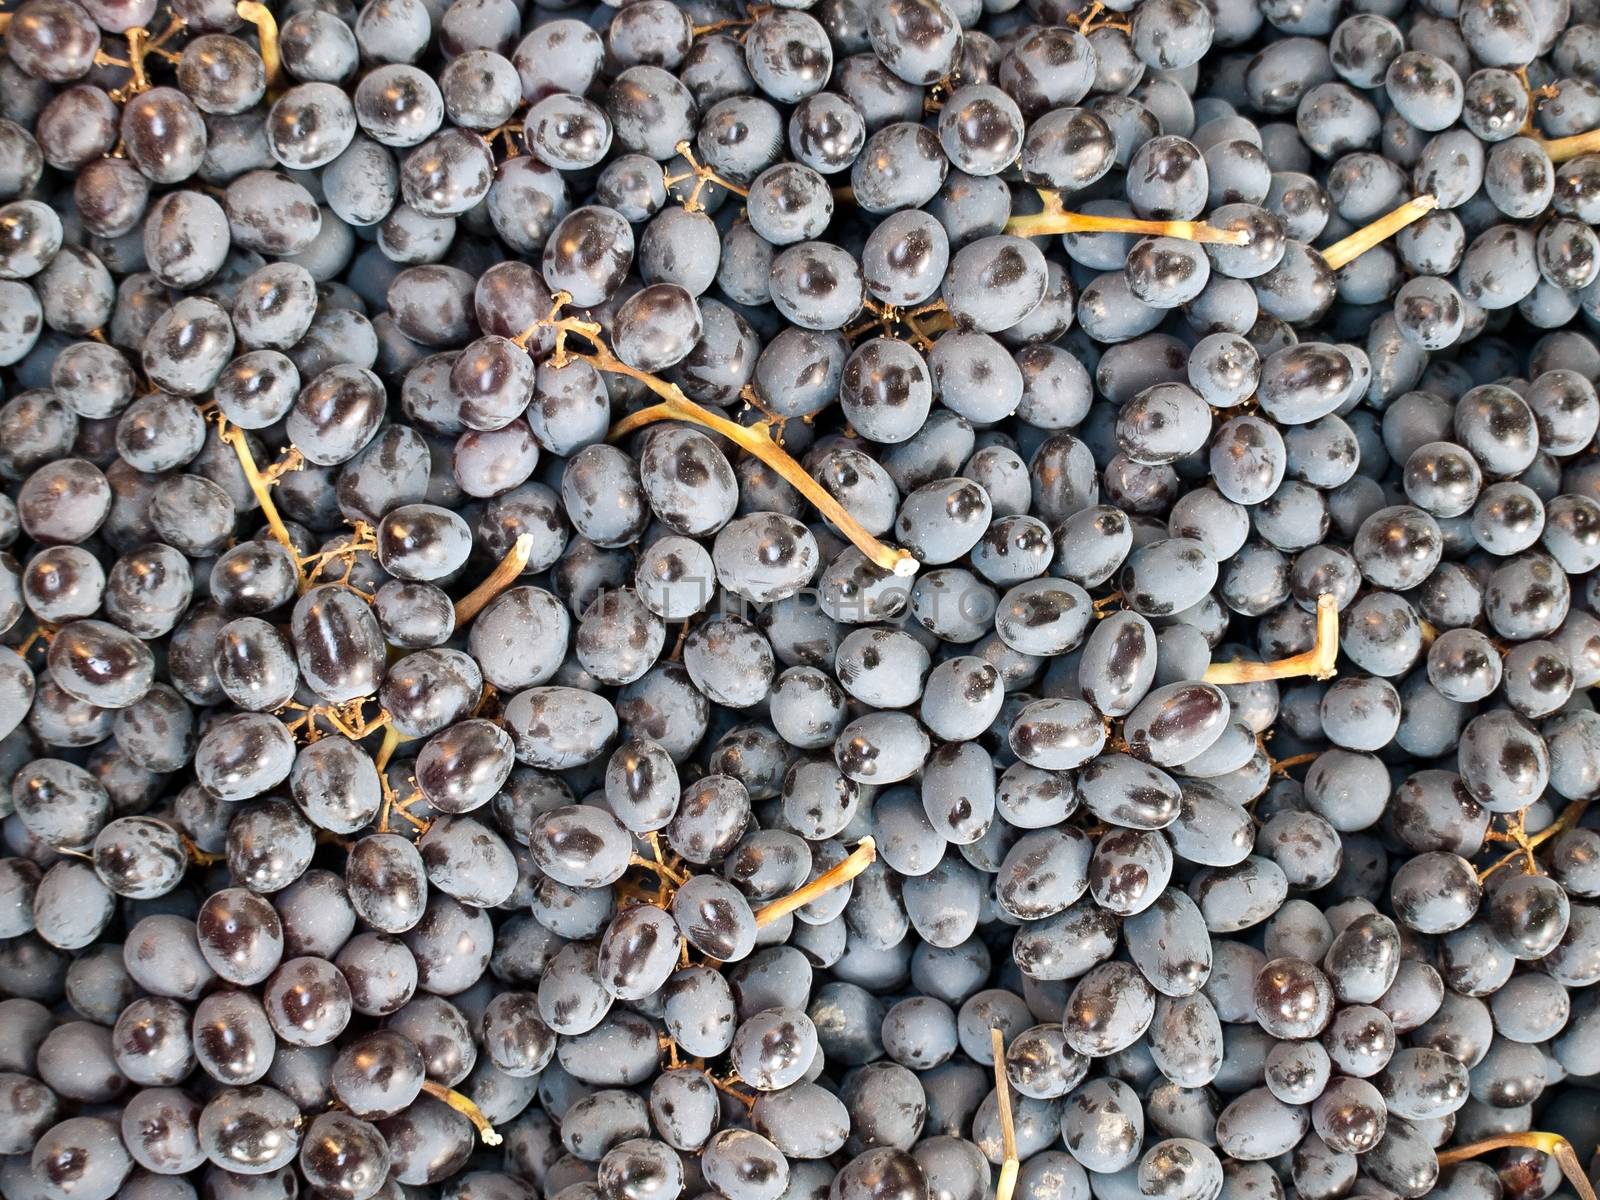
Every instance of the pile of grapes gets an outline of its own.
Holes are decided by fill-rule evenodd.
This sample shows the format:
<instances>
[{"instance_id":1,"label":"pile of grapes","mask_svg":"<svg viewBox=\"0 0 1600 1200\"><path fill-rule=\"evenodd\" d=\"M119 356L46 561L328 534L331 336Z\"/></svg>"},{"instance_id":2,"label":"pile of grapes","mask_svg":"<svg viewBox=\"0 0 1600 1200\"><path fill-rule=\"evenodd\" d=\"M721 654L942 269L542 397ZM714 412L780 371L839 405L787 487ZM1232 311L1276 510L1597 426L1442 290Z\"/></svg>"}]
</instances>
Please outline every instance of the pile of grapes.
<instances>
[{"instance_id":1,"label":"pile of grapes","mask_svg":"<svg viewBox=\"0 0 1600 1200\"><path fill-rule=\"evenodd\" d=\"M438 0L22 0L0 8L0 1186L4 1200L1526 1200L1593 1200L1600 1112L1600 460L1600 0Z\"/></svg>"}]
</instances>

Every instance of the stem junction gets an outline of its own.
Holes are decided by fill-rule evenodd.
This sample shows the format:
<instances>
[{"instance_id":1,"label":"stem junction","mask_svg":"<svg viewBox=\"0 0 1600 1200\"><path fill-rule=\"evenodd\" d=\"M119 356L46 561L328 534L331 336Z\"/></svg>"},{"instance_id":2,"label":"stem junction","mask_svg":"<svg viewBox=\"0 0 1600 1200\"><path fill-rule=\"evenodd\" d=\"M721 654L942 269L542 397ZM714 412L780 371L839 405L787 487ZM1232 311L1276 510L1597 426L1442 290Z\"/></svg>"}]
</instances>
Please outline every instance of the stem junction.
<instances>
[{"instance_id":1,"label":"stem junction","mask_svg":"<svg viewBox=\"0 0 1600 1200\"><path fill-rule=\"evenodd\" d=\"M1325 680L1335 676L1339 639L1339 618L1336 598L1331 594L1324 593L1318 597L1315 642L1311 649L1302 653L1270 662L1253 662L1241 660L1212 664L1205 673L1205 682L1217 685L1240 684L1304 676Z\"/></svg>"},{"instance_id":2,"label":"stem junction","mask_svg":"<svg viewBox=\"0 0 1600 1200\"><path fill-rule=\"evenodd\" d=\"M605 342L601 326L596 322L560 313L571 297L565 292L556 295L551 314L512 339L524 349L542 327L555 331L551 363L559 367L574 359L583 359L600 372L634 379L663 401L628 415L611 428L607 438L614 442L647 425L670 420L682 420L718 433L760 460L796 489L879 569L904 577L914 575L920 564L907 550L882 543L794 460L772 434L773 424L767 419L744 426L691 400L677 385L621 361ZM588 342L589 351L575 351L567 345L569 336Z\"/></svg>"},{"instance_id":3,"label":"stem junction","mask_svg":"<svg viewBox=\"0 0 1600 1200\"><path fill-rule=\"evenodd\" d=\"M1002 1136L1003 1155L995 1200L1011 1200L1020 1168L1011 1103L1003 1035L999 1028L991 1028L991 1042L993 1053L996 1096Z\"/></svg>"},{"instance_id":4,"label":"stem junction","mask_svg":"<svg viewBox=\"0 0 1600 1200\"><path fill-rule=\"evenodd\" d=\"M1582 1200L1597 1200L1596 1193L1571 1143L1558 1133L1532 1132L1499 1134L1468 1145L1437 1151L1437 1160L1440 1167L1450 1166L1496 1149L1515 1148L1533 1149L1554 1158L1566 1179Z\"/></svg>"}]
</instances>

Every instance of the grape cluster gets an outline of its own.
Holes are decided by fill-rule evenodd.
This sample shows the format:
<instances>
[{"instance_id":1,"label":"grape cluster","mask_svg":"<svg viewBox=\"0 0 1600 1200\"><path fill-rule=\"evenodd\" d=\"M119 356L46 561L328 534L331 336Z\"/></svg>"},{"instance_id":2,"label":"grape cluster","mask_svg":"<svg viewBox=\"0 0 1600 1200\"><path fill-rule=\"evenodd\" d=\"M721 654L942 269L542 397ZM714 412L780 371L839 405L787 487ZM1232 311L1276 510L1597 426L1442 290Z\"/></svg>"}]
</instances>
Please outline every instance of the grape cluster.
<instances>
[{"instance_id":1,"label":"grape cluster","mask_svg":"<svg viewBox=\"0 0 1600 1200\"><path fill-rule=\"evenodd\" d=\"M549 0L23 0L0 13L0 816L0 1194L8 1200L1415 1200L1592 1200L1600 1114L1600 454L1600 0Z\"/></svg>"}]
</instances>

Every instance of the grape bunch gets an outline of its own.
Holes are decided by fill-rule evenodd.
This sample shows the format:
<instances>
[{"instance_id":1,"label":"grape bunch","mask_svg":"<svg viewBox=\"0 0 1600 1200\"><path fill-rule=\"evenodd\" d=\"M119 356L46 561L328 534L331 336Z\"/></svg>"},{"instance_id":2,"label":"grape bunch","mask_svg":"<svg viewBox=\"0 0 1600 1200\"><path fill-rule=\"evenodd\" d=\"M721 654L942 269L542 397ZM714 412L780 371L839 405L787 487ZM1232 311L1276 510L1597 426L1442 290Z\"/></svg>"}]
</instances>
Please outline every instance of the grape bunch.
<instances>
[{"instance_id":1,"label":"grape bunch","mask_svg":"<svg viewBox=\"0 0 1600 1200\"><path fill-rule=\"evenodd\" d=\"M17 1200L1592 1200L1600 1156L1600 0L187 0L19 0L0 12L0 1197Z\"/></svg>"}]
</instances>

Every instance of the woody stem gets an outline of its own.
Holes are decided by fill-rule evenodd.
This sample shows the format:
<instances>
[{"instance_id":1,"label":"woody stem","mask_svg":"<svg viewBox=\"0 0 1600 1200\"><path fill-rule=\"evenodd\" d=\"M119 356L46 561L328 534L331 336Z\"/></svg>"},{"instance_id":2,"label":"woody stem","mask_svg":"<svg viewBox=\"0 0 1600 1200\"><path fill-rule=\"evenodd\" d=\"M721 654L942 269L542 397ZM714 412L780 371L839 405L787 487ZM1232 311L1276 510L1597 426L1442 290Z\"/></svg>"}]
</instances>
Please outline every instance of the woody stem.
<instances>
[{"instance_id":1,"label":"woody stem","mask_svg":"<svg viewBox=\"0 0 1600 1200\"><path fill-rule=\"evenodd\" d=\"M1263 663L1238 660L1212 664L1205 673L1205 681L1216 685L1239 684L1303 676L1324 680L1334 676L1339 643L1339 622L1337 602L1332 594L1322 594L1318 599L1315 642L1310 650L1287 658Z\"/></svg>"},{"instance_id":2,"label":"woody stem","mask_svg":"<svg viewBox=\"0 0 1600 1200\"><path fill-rule=\"evenodd\" d=\"M993 1053L996 1096L1002 1136L1003 1159L996 1191L996 1200L1011 1200L1015 1187L1019 1170L1019 1161L1007 1074L1003 1036L1000 1029L991 1027L991 1044Z\"/></svg>"},{"instance_id":3,"label":"woody stem","mask_svg":"<svg viewBox=\"0 0 1600 1200\"><path fill-rule=\"evenodd\" d=\"M758 927L763 927L800 908L835 888L853 879L864 871L877 857L874 839L869 836L864 838L854 851L845 859L796 891L765 906L756 912L755 917Z\"/></svg>"},{"instance_id":4,"label":"woody stem","mask_svg":"<svg viewBox=\"0 0 1600 1200\"><path fill-rule=\"evenodd\" d=\"M1408 201L1388 213L1321 251L1322 257L1330 269L1338 270L1436 208L1438 204L1437 198L1429 193Z\"/></svg>"},{"instance_id":5,"label":"woody stem","mask_svg":"<svg viewBox=\"0 0 1600 1200\"><path fill-rule=\"evenodd\" d=\"M475 1103L468 1097L432 1080L423 1080L422 1091L440 1101L467 1118L476 1128L482 1141L489 1146L499 1146L503 1139Z\"/></svg>"},{"instance_id":6,"label":"woody stem","mask_svg":"<svg viewBox=\"0 0 1600 1200\"><path fill-rule=\"evenodd\" d=\"M458 628L468 622L519 578L532 555L533 535L524 533L518 536L511 547L488 577L455 605L455 620Z\"/></svg>"},{"instance_id":7,"label":"woody stem","mask_svg":"<svg viewBox=\"0 0 1600 1200\"><path fill-rule=\"evenodd\" d=\"M265 68L268 93L275 94L281 86L283 74L277 21L266 5L253 0L239 0L235 10L239 16L257 27L261 58Z\"/></svg>"},{"instance_id":8,"label":"woody stem","mask_svg":"<svg viewBox=\"0 0 1600 1200\"><path fill-rule=\"evenodd\" d=\"M1012 217L1006 223L1004 233L1025 237L1081 233L1114 233L1169 237L1203 243L1242 245L1249 243L1249 233L1244 230L1221 229L1202 222L1173 220L1169 221L1094 215L1066 211L1057 192L1041 190L1040 194L1045 206L1040 213Z\"/></svg>"},{"instance_id":9,"label":"woody stem","mask_svg":"<svg viewBox=\"0 0 1600 1200\"><path fill-rule=\"evenodd\" d=\"M1559 1134L1535 1131L1531 1132L1500 1134L1465 1146L1455 1147L1437 1152L1437 1161L1441 1167L1453 1165L1496 1149L1511 1148L1530 1148L1555 1158L1568 1182L1583 1200L1596 1200L1596 1193L1571 1144Z\"/></svg>"}]
</instances>

